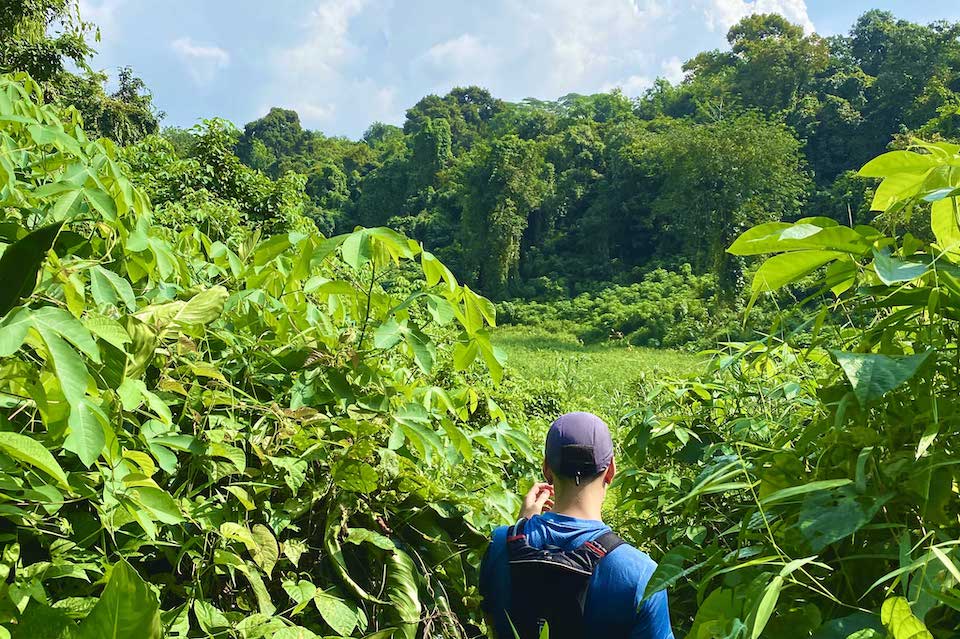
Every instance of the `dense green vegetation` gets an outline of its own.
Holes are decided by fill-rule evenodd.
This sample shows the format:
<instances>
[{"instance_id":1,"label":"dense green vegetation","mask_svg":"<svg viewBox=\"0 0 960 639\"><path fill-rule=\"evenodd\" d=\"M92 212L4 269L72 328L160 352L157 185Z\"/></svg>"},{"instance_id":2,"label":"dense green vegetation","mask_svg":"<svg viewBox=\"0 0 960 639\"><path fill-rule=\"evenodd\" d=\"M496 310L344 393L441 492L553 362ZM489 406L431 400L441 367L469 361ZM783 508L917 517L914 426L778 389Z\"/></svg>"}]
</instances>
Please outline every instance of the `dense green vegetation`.
<instances>
[{"instance_id":1,"label":"dense green vegetation","mask_svg":"<svg viewBox=\"0 0 960 639\"><path fill-rule=\"evenodd\" d=\"M676 86L662 80L636 101L618 93L508 103L477 87L458 88L443 96L429 95L408 110L403 128L374 123L360 142L328 137L303 129L295 112L279 109L246 126L236 145L240 159L276 178L291 170L307 175L308 213L324 232L347 232L357 224L391 226L423 242L461 276L490 296L546 299L573 296L608 282L632 286L657 266L675 270L688 262L696 275L716 272L723 290L734 293L744 261L724 251L738 234L756 223L797 218L811 211L850 224L869 221L870 182L851 171L912 133L929 138L954 135L960 118L960 25L946 23L915 25L878 10L864 14L844 37L810 35L776 15L750 16L728 32L729 50L704 52L685 64L686 78Z\"/></svg>"},{"instance_id":2,"label":"dense green vegetation","mask_svg":"<svg viewBox=\"0 0 960 639\"><path fill-rule=\"evenodd\" d=\"M923 27L870 11L845 36L823 39L773 16L749 16L729 31L730 51L705 52L688 62L683 83L660 83L634 102L618 93L507 104L475 86L425 98L409 110L404 128L374 123L360 142L303 130L295 113L278 108L242 129L214 118L189 131L159 128L148 92L128 70L113 97L85 67L90 31L69 1L33 0L0 8L0 94L0 622L0 638L238 637L242 639L480 637L475 570L490 527L514 518L520 492L538 476L540 439L549 421L564 410L593 410L615 426L621 471L605 514L622 535L661 561L648 591L670 587L675 634L700 639L948 639L960 628L958 460L960 276L960 145L952 144L960 111L960 27L942 22ZM648 347L707 348L701 355Z\"/></svg>"}]
</instances>

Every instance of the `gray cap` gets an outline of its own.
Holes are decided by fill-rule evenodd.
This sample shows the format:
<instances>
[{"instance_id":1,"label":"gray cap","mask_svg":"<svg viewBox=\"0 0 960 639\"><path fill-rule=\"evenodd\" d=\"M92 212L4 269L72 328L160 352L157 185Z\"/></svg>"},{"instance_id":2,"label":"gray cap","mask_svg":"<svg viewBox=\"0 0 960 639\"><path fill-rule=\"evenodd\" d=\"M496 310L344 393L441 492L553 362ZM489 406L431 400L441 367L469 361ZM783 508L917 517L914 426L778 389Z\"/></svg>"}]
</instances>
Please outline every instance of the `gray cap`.
<instances>
[{"instance_id":1,"label":"gray cap","mask_svg":"<svg viewBox=\"0 0 960 639\"><path fill-rule=\"evenodd\" d=\"M592 477L605 470L611 463L614 451L612 439L607 425L597 416L586 412L571 412L563 415L553 422L546 437L545 454L547 463L554 472L567 477Z\"/></svg>"}]
</instances>

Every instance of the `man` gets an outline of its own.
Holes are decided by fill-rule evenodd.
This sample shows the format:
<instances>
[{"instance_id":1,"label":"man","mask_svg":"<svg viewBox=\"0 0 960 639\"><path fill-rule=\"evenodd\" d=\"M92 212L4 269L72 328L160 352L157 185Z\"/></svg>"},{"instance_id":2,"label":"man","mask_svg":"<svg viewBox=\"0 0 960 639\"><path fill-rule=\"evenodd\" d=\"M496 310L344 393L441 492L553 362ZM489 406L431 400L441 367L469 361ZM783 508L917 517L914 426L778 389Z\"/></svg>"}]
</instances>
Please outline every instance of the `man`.
<instances>
[{"instance_id":1,"label":"man","mask_svg":"<svg viewBox=\"0 0 960 639\"><path fill-rule=\"evenodd\" d=\"M552 424L546 438L543 472L547 483L536 484L524 498L520 521L513 526L496 528L481 567L480 585L484 611L498 639L537 639L543 626L548 626L550 639L673 639L665 590L644 600L643 593L657 565L644 553L622 542L601 520L601 505L616 472L612 439L605 423L594 414L578 412L563 415Z\"/></svg>"}]
</instances>

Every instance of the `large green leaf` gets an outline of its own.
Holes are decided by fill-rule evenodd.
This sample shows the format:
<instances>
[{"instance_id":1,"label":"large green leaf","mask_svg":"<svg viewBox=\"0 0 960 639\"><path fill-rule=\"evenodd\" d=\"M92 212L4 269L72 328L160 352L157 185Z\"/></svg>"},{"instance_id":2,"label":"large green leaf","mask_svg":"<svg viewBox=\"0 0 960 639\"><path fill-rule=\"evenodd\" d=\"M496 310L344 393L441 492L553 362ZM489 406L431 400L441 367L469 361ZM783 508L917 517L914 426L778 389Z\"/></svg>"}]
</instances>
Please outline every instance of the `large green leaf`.
<instances>
[{"instance_id":1,"label":"large green leaf","mask_svg":"<svg viewBox=\"0 0 960 639\"><path fill-rule=\"evenodd\" d=\"M121 559L112 569L105 589L95 607L80 625L76 639L159 639L161 635L159 609L159 602L156 595L148 586L130 564Z\"/></svg>"},{"instance_id":2,"label":"large green leaf","mask_svg":"<svg viewBox=\"0 0 960 639\"><path fill-rule=\"evenodd\" d=\"M397 636L407 639L415 639L419 625L422 611L416 577L418 573L410 556L402 550L397 549L388 555L386 564L387 576L387 585L386 594L393 607L391 614L396 616L398 623Z\"/></svg>"},{"instance_id":3,"label":"large green leaf","mask_svg":"<svg viewBox=\"0 0 960 639\"><path fill-rule=\"evenodd\" d=\"M358 619L354 611L341 599L318 589L315 594L313 600L317 609L324 620L339 636L350 636L357 625Z\"/></svg>"},{"instance_id":4,"label":"large green leaf","mask_svg":"<svg viewBox=\"0 0 960 639\"><path fill-rule=\"evenodd\" d=\"M109 421L100 408L84 398L71 406L68 423L69 427L69 433L63 444L64 448L76 454L87 467L91 467L103 451L106 444L106 433L110 427Z\"/></svg>"},{"instance_id":5,"label":"large green leaf","mask_svg":"<svg viewBox=\"0 0 960 639\"><path fill-rule=\"evenodd\" d=\"M776 290L787 284L794 282L822 266L845 255L841 252L820 250L802 250L789 252L769 258L760 266L755 275L752 286L752 290L754 294L772 291Z\"/></svg>"},{"instance_id":6,"label":"large green leaf","mask_svg":"<svg viewBox=\"0 0 960 639\"><path fill-rule=\"evenodd\" d=\"M50 452L39 442L28 436L11 432L0 432L0 449L11 457L45 472L56 480L64 488L69 490L67 477L62 468Z\"/></svg>"},{"instance_id":7,"label":"large green leaf","mask_svg":"<svg viewBox=\"0 0 960 639\"><path fill-rule=\"evenodd\" d=\"M892 639L934 639L932 635L920 619L915 616L911 610L909 602L904 597L892 597L883 602L881 613L881 621L887 629Z\"/></svg>"},{"instance_id":8,"label":"large green leaf","mask_svg":"<svg viewBox=\"0 0 960 639\"><path fill-rule=\"evenodd\" d=\"M37 283L37 276L47 253L54 243L63 223L60 222L35 230L6 248L0 259L0 282L4 282L0 289L0 317L4 316L22 300L31 295Z\"/></svg>"},{"instance_id":9,"label":"large green leaf","mask_svg":"<svg viewBox=\"0 0 960 639\"><path fill-rule=\"evenodd\" d=\"M928 269L928 265L917 262L907 262L890 255L889 251L875 251L873 264L875 271L883 283L887 285L911 281L923 275Z\"/></svg>"},{"instance_id":10,"label":"large green leaf","mask_svg":"<svg viewBox=\"0 0 960 639\"><path fill-rule=\"evenodd\" d=\"M685 576L694 572L707 562L696 563L686 568L683 566L698 555L698 550L682 545L672 549L659 560L656 569L650 578L645 589L644 598L647 598L656 593L672 586Z\"/></svg>"},{"instance_id":11,"label":"large green leaf","mask_svg":"<svg viewBox=\"0 0 960 639\"><path fill-rule=\"evenodd\" d=\"M897 150L882 154L871 160L860 169L858 174L863 177L870 177L881 178L900 173L917 174L925 173L938 164L937 158L931 154L921 154L910 151Z\"/></svg>"},{"instance_id":12,"label":"large green leaf","mask_svg":"<svg viewBox=\"0 0 960 639\"><path fill-rule=\"evenodd\" d=\"M255 544L255 550L252 554L254 561L269 577L272 573L273 569L279 558L279 546L272 532L265 526L261 524L255 524L251 530L251 535Z\"/></svg>"},{"instance_id":13,"label":"large green leaf","mask_svg":"<svg viewBox=\"0 0 960 639\"><path fill-rule=\"evenodd\" d=\"M890 496L879 497L857 493L854 487L849 485L830 491L819 491L807 494L799 513L798 528L815 552L819 552L829 545L848 537L870 522Z\"/></svg>"},{"instance_id":14,"label":"large green leaf","mask_svg":"<svg viewBox=\"0 0 960 639\"><path fill-rule=\"evenodd\" d=\"M22 614L18 623L14 626L12 635L13 639L73 639L76 631L76 625L63 610L49 606L34 600L30 600Z\"/></svg>"},{"instance_id":15,"label":"large green leaf","mask_svg":"<svg viewBox=\"0 0 960 639\"><path fill-rule=\"evenodd\" d=\"M756 226L740 235L728 250L731 254L744 256L787 251L808 250L825 250L838 251L860 255L864 254L869 250L871 243L868 239L853 229L843 226L822 226L823 223L800 222L793 224L782 222L771 222Z\"/></svg>"},{"instance_id":16,"label":"large green leaf","mask_svg":"<svg viewBox=\"0 0 960 639\"><path fill-rule=\"evenodd\" d=\"M948 255L955 255L960 253L960 201L954 197L937 201L932 204L931 215L931 228L941 249L946 251Z\"/></svg>"},{"instance_id":17,"label":"large green leaf","mask_svg":"<svg viewBox=\"0 0 960 639\"><path fill-rule=\"evenodd\" d=\"M932 353L928 351L909 356L894 356L882 354L844 352L836 350L830 350L846 375L860 404L865 405L870 401L878 398L912 378Z\"/></svg>"},{"instance_id":18,"label":"large green leaf","mask_svg":"<svg viewBox=\"0 0 960 639\"><path fill-rule=\"evenodd\" d=\"M0 357L6 357L11 355L17 351L22 345L26 337L32 323L30 311L24 307L16 310L11 314L0 320Z\"/></svg>"},{"instance_id":19,"label":"large green leaf","mask_svg":"<svg viewBox=\"0 0 960 639\"><path fill-rule=\"evenodd\" d=\"M31 311L31 320L33 325L42 336L49 334L56 334L70 343L96 363L100 363L100 354L99 349L89 330L78 320L67 311L61 308L50 306L46 306L41 308Z\"/></svg>"},{"instance_id":20,"label":"large green leaf","mask_svg":"<svg viewBox=\"0 0 960 639\"><path fill-rule=\"evenodd\" d=\"M365 462L347 457L338 464L333 474L333 479L340 486L346 490L363 493L373 492L378 486L378 476L374 468Z\"/></svg>"}]
</instances>

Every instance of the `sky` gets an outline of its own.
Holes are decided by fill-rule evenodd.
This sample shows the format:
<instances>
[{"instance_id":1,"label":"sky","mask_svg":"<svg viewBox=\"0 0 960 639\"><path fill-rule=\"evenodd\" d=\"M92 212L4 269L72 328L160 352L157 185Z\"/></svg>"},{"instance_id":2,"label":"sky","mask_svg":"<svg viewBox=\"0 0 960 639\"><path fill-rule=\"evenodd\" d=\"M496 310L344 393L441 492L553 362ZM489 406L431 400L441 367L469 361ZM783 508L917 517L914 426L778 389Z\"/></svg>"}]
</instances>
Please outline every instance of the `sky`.
<instances>
[{"instance_id":1,"label":"sky","mask_svg":"<svg viewBox=\"0 0 960 639\"><path fill-rule=\"evenodd\" d=\"M640 95L658 77L680 81L683 62L703 50L726 47L725 31L746 14L774 12L823 35L846 33L859 15L873 7L891 11L899 17L923 23L942 19L960 21L960 0L272 0L80 0L81 16L99 25L101 37L92 66L115 78L117 67L130 65L153 92L156 106L166 113L163 125L189 127L207 117L222 116L241 126L277 106L297 110L305 128L357 139L374 120L401 125L407 108L429 93L443 94L454 86L481 85L503 100L517 101L527 97L551 100L570 93L594 93L620 87L628 96Z\"/></svg>"}]
</instances>

